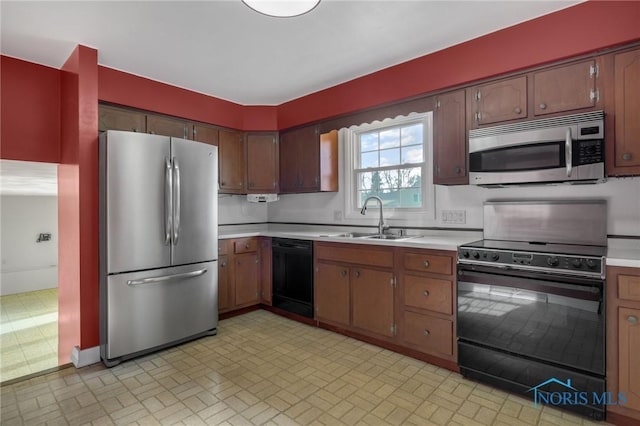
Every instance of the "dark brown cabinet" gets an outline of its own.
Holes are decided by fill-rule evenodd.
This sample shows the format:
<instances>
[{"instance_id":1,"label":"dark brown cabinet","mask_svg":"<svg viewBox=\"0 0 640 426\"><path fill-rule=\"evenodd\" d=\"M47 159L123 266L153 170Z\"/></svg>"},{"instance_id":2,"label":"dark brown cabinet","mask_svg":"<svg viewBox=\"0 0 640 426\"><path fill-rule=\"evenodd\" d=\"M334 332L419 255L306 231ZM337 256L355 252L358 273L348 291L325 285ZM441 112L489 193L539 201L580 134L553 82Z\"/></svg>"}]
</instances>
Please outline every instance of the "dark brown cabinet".
<instances>
[{"instance_id":1,"label":"dark brown cabinet","mask_svg":"<svg viewBox=\"0 0 640 426\"><path fill-rule=\"evenodd\" d=\"M316 243L314 247L315 263L314 285L315 289L315 316L318 321L348 329L361 334L392 341L395 335L395 280L393 268L393 249L373 246L364 246L348 244Z\"/></svg>"},{"instance_id":2,"label":"dark brown cabinet","mask_svg":"<svg viewBox=\"0 0 640 426\"><path fill-rule=\"evenodd\" d=\"M218 142L219 168L219 181L220 193L245 193L245 147L243 133L224 129L220 129Z\"/></svg>"},{"instance_id":3,"label":"dark brown cabinet","mask_svg":"<svg viewBox=\"0 0 640 426\"><path fill-rule=\"evenodd\" d=\"M235 305L239 307L256 304L260 302L260 295L259 276L258 272L259 266L259 260L257 252L237 254L234 257L235 287Z\"/></svg>"},{"instance_id":4,"label":"dark brown cabinet","mask_svg":"<svg viewBox=\"0 0 640 426\"><path fill-rule=\"evenodd\" d=\"M575 110L592 109L600 105L600 99L598 81L600 64L594 59L581 62L538 71L532 73L532 99L534 116L540 116L557 113L580 112Z\"/></svg>"},{"instance_id":5,"label":"dark brown cabinet","mask_svg":"<svg viewBox=\"0 0 640 426\"><path fill-rule=\"evenodd\" d=\"M187 130L187 122L177 119L162 116L152 115L147 115L147 133L168 136L185 139L189 136Z\"/></svg>"},{"instance_id":6,"label":"dark brown cabinet","mask_svg":"<svg viewBox=\"0 0 640 426\"><path fill-rule=\"evenodd\" d=\"M640 48L615 54L612 59L613 65L613 100L607 102L607 116L613 116L614 132L608 133L607 172L609 176L640 175Z\"/></svg>"},{"instance_id":7,"label":"dark brown cabinet","mask_svg":"<svg viewBox=\"0 0 640 426\"><path fill-rule=\"evenodd\" d=\"M191 139L198 142L206 143L212 145L218 146L219 140L219 130L217 127L201 124L193 124L190 126L191 130Z\"/></svg>"},{"instance_id":8,"label":"dark brown cabinet","mask_svg":"<svg viewBox=\"0 0 640 426\"><path fill-rule=\"evenodd\" d=\"M262 303L268 305L272 305L272 239L269 237L258 237L259 249L260 273L260 293Z\"/></svg>"},{"instance_id":9,"label":"dark brown cabinet","mask_svg":"<svg viewBox=\"0 0 640 426\"><path fill-rule=\"evenodd\" d=\"M470 113L472 122L472 128L482 125L486 125L501 122L520 119L527 117L527 76L519 76L521 77L512 78L478 86L467 90L467 95L471 109Z\"/></svg>"},{"instance_id":10,"label":"dark brown cabinet","mask_svg":"<svg viewBox=\"0 0 640 426\"><path fill-rule=\"evenodd\" d=\"M436 97L433 118L433 128L434 184L468 184L467 161L467 152L465 91L460 90L453 92L445 93Z\"/></svg>"},{"instance_id":11,"label":"dark brown cabinet","mask_svg":"<svg viewBox=\"0 0 640 426\"><path fill-rule=\"evenodd\" d=\"M138 132L146 132L146 114L138 112L105 105L99 105L99 131L116 130Z\"/></svg>"},{"instance_id":12,"label":"dark brown cabinet","mask_svg":"<svg viewBox=\"0 0 640 426\"><path fill-rule=\"evenodd\" d=\"M254 237L244 238L219 240L218 281L218 305L220 314L226 312L260 303L261 297L261 278L262 264L259 249L258 238Z\"/></svg>"},{"instance_id":13,"label":"dark brown cabinet","mask_svg":"<svg viewBox=\"0 0 640 426\"><path fill-rule=\"evenodd\" d=\"M308 126L280 133L279 155L280 167L280 193L325 192L338 191L338 139L337 130L320 135L318 126Z\"/></svg>"},{"instance_id":14,"label":"dark brown cabinet","mask_svg":"<svg viewBox=\"0 0 640 426\"><path fill-rule=\"evenodd\" d=\"M246 168L247 193L278 193L279 165L279 156L278 135L275 133L248 133L246 136L246 149L247 153Z\"/></svg>"},{"instance_id":15,"label":"dark brown cabinet","mask_svg":"<svg viewBox=\"0 0 640 426\"><path fill-rule=\"evenodd\" d=\"M621 392L627 400L625 404L607 406L608 419L617 424L611 413L623 415L630 420L628 424L640 421L640 268L620 267L608 267L607 268L607 371L607 390L616 397Z\"/></svg>"},{"instance_id":16,"label":"dark brown cabinet","mask_svg":"<svg viewBox=\"0 0 640 426\"><path fill-rule=\"evenodd\" d=\"M230 272L231 268L229 264L228 247L231 240L219 240L218 261L218 308L219 312L224 312L232 307Z\"/></svg>"}]
</instances>

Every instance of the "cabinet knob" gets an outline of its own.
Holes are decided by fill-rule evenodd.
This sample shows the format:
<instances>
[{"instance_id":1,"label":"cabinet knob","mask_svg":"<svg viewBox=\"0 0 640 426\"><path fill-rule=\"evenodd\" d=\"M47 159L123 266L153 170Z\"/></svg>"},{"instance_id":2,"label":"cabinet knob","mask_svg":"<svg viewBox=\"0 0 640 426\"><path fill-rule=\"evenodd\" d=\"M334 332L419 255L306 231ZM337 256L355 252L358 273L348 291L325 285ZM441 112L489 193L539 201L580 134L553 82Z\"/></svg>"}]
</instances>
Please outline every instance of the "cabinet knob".
<instances>
[{"instance_id":1,"label":"cabinet knob","mask_svg":"<svg viewBox=\"0 0 640 426\"><path fill-rule=\"evenodd\" d=\"M424 335L427 336L431 335L430 334L430 331L426 329L424 331Z\"/></svg>"},{"instance_id":2,"label":"cabinet knob","mask_svg":"<svg viewBox=\"0 0 640 426\"><path fill-rule=\"evenodd\" d=\"M357 279L358 278L360 277L360 273L359 271L355 271L355 275Z\"/></svg>"},{"instance_id":3,"label":"cabinet knob","mask_svg":"<svg viewBox=\"0 0 640 426\"><path fill-rule=\"evenodd\" d=\"M347 271L346 270L342 270L341 272L341 276L344 277L347 275Z\"/></svg>"},{"instance_id":4,"label":"cabinet knob","mask_svg":"<svg viewBox=\"0 0 640 426\"><path fill-rule=\"evenodd\" d=\"M623 160L627 160L627 161L632 159L632 154L630 153L624 153L622 156Z\"/></svg>"},{"instance_id":5,"label":"cabinet knob","mask_svg":"<svg viewBox=\"0 0 640 426\"><path fill-rule=\"evenodd\" d=\"M223 262L219 265L222 267L226 267L227 266L227 262Z\"/></svg>"},{"instance_id":6,"label":"cabinet knob","mask_svg":"<svg viewBox=\"0 0 640 426\"><path fill-rule=\"evenodd\" d=\"M630 324L634 325L638 324L638 317L634 316L629 316L628 318L627 316L627 320Z\"/></svg>"},{"instance_id":7,"label":"cabinet knob","mask_svg":"<svg viewBox=\"0 0 640 426\"><path fill-rule=\"evenodd\" d=\"M539 106L540 109L545 110L547 107L546 103L541 103Z\"/></svg>"},{"instance_id":8,"label":"cabinet knob","mask_svg":"<svg viewBox=\"0 0 640 426\"><path fill-rule=\"evenodd\" d=\"M424 262L424 266L425 268L429 268L430 264L428 260L425 260Z\"/></svg>"},{"instance_id":9,"label":"cabinet knob","mask_svg":"<svg viewBox=\"0 0 640 426\"><path fill-rule=\"evenodd\" d=\"M456 174L460 174L462 170L461 167L457 166L456 166L454 170Z\"/></svg>"},{"instance_id":10,"label":"cabinet knob","mask_svg":"<svg viewBox=\"0 0 640 426\"><path fill-rule=\"evenodd\" d=\"M522 113L522 111L520 107L516 107L514 110L514 112L517 116L518 115Z\"/></svg>"},{"instance_id":11,"label":"cabinet knob","mask_svg":"<svg viewBox=\"0 0 640 426\"><path fill-rule=\"evenodd\" d=\"M249 249L250 248L250 244L248 243L245 244L245 249Z\"/></svg>"},{"instance_id":12,"label":"cabinet knob","mask_svg":"<svg viewBox=\"0 0 640 426\"><path fill-rule=\"evenodd\" d=\"M139 130L140 129L136 128L131 129L134 131L132 132L139 132Z\"/></svg>"},{"instance_id":13,"label":"cabinet knob","mask_svg":"<svg viewBox=\"0 0 640 426\"><path fill-rule=\"evenodd\" d=\"M428 292L430 291L425 290L423 293L424 296L427 297L428 297L430 293Z\"/></svg>"}]
</instances>

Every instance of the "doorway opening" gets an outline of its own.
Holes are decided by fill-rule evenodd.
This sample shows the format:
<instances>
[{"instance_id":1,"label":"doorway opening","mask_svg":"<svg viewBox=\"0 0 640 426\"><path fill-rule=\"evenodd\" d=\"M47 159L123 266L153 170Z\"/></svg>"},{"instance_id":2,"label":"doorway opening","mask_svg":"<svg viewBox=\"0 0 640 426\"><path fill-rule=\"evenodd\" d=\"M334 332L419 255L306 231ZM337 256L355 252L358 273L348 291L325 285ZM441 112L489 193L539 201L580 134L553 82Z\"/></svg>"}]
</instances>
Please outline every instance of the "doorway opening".
<instances>
[{"instance_id":1,"label":"doorway opening","mask_svg":"<svg viewBox=\"0 0 640 426\"><path fill-rule=\"evenodd\" d=\"M0 383L48 370L58 366L58 221L57 164L6 160L0 160L0 367Z\"/></svg>"}]
</instances>

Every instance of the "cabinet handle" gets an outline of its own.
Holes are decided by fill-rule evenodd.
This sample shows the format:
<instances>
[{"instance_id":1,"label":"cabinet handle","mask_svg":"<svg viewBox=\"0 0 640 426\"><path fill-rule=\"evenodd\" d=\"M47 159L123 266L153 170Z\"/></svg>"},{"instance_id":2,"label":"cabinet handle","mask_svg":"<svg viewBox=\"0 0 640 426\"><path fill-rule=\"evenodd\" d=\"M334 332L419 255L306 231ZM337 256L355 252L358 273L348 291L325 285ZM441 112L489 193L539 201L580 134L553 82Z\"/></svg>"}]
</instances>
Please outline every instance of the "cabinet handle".
<instances>
[{"instance_id":1,"label":"cabinet handle","mask_svg":"<svg viewBox=\"0 0 640 426\"><path fill-rule=\"evenodd\" d=\"M222 262L220 266L222 267L226 267L227 266L227 262Z\"/></svg>"},{"instance_id":2,"label":"cabinet handle","mask_svg":"<svg viewBox=\"0 0 640 426\"><path fill-rule=\"evenodd\" d=\"M425 290L423 293L424 296L427 297L428 297L430 293L428 292L430 291Z\"/></svg>"},{"instance_id":3,"label":"cabinet handle","mask_svg":"<svg viewBox=\"0 0 640 426\"><path fill-rule=\"evenodd\" d=\"M545 110L547 107L546 103L541 103L539 106L540 109Z\"/></svg>"},{"instance_id":4,"label":"cabinet handle","mask_svg":"<svg viewBox=\"0 0 640 426\"><path fill-rule=\"evenodd\" d=\"M358 278L360 277L360 273L359 271L355 271L355 275L357 279Z\"/></svg>"},{"instance_id":5,"label":"cabinet handle","mask_svg":"<svg viewBox=\"0 0 640 426\"><path fill-rule=\"evenodd\" d=\"M425 260L424 262L424 266L425 268L429 268L430 264L428 260Z\"/></svg>"},{"instance_id":6,"label":"cabinet handle","mask_svg":"<svg viewBox=\"0 0 640 426\"><path fill-rule=\"evenodd\" d=\"M630 153L624 153L622 156L623 160L627 160L627 161L632 159L632 154Z\"/></svg>"},{"instance_id":7,"label":"cabinet handle","mask_svg":"<svg viewBox=\"0 0 640 426\"><path fill-rule=\"evenodd\" d=\"M249 249L250 248L250 244L248 243L245 244L245 249Z\"/></svg>"},{"instance_id":8,"label":"cabinet handle","mask_svg":"<svg viewBox=\"0 0 640 426\"><path fill-rule=\"evenodd\" d=\"M131 129L134 131L132 132L139 132L139 130L140 129L136 128Z\"/></svg>"},{"instance_id":9,"label":"cabinet handle","mask_svg":"<svg viewBox=\"0 0 640 426\"><path fill-rule=\"evenodd\" d=\"M516 107L514 110L514 113L517 115L521 114L522 111L520 107Z\"/></svg>"},{"instance_id":10,"label":"cabinet handle","mask_svg":"<svg viewBox=\"0 0 640 426\"><path fill-rule=\"evenodd\" d=\"M346 270L342 270L341 272L341 276L344 277L347 275L347 271Z\"/></svg>"},{"instance_id":11,"label":"cabinet handle","mask_svg":"<svg viewBox=\"0 0 640 426\"><path fill-rule=\"evenodd\" d=\"M634 316L631 316L627 317L627 319L630 324L634 325L638 324L638 317Z\"/></svg>"},{"instance_id":12,"label":"cabinet handle","mask_svg":"<svg viewBox=\"0 0 640 426\"><path fill-rule=\"evenodd\" d=\"M426 329L424 331L424 335L427 336L431 335L430 334L430 331Z\"/></svg>"}]
</instances>

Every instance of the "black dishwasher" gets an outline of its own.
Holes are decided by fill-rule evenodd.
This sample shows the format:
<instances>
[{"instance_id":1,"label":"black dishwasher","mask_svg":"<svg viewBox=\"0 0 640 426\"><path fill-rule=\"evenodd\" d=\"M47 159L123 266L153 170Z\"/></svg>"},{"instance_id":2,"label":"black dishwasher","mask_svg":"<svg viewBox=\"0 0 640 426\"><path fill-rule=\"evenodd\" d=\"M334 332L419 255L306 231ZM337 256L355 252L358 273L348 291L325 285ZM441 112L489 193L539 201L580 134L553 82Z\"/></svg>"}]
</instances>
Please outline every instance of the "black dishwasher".
<instances>
[{"instance_id":1,"label":"black dishwasher","mask_svg":"<svg viewBox=\"0 0 640 426\"><path fill-rule=\"evenodd\" d=\"M314 317L313 306L313 241L278 238L272 238L272 274L273 296L272 303L274 307L310 318Z\"/></svg>"}]
</instances>

